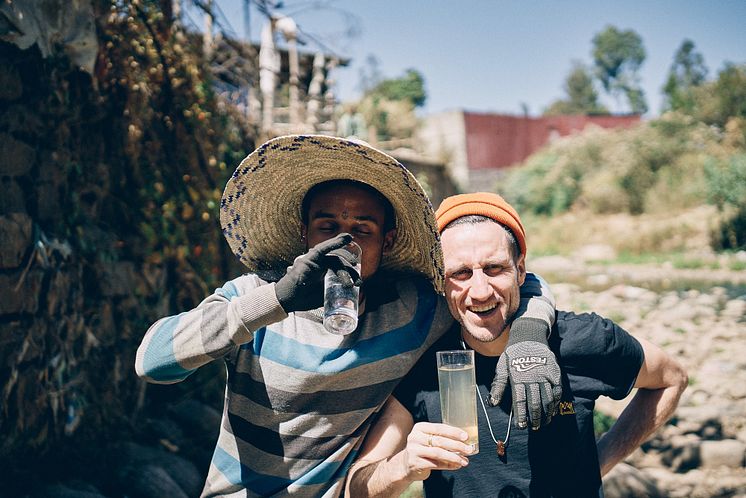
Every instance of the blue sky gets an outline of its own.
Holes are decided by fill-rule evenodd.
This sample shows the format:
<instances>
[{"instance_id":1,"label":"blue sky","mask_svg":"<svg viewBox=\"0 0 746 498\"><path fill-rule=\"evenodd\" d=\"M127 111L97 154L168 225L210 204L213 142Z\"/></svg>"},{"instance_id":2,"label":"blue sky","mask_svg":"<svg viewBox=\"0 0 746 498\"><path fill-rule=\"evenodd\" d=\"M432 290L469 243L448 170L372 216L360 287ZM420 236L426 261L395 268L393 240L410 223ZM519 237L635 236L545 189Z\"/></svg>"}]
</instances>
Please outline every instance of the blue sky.
<instances>
[{"instance_id":1,"label":"blue sky","mask_svg":"<svg viewBox=\"0 0 746 498\"><path fill-rule=\"evenodd\" d=\"M398 77L409 67L418 69L425 77L428 99L423 114L452 109L462 109L520 114L525 103L531 115L537 115L554 100L563 96L562 86L574 60L591 64L592 37L610 23L620 29L634 29L642 38L648 56L639 73L650 109L649 115L657 115L661 105L661 89L675 52L685 38L691 39L704 58L712 79L727 61L746 64L746 1L741 0L553 1L382 0L368 1L359 0L315 1L286 0L280 12L291 14L302 30L351 60L351 65L337 72L338 92L343 101L359 97L359 76L369 54L376 56L383 77ZM234 30L243 34L242 0L215 0ZM258 39L262 18L258 11L253 8L251 34ZM349 24L360 28L357 37L347 37L342 34ZM603 97L604 103L614 110L618 107L612 99Z\"/></svg>"}]
</instances>

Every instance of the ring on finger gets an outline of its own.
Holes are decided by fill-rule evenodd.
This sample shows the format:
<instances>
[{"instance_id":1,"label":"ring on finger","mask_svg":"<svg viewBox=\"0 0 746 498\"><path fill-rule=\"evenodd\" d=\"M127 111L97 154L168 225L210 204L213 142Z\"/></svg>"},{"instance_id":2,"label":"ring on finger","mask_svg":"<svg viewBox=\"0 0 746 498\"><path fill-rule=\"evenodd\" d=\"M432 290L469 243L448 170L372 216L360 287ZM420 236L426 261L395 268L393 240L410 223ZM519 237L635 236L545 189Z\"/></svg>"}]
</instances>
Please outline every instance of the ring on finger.
<instances>
[{"instance_id":1,"label":"ring on finger","mask_svg":"<svg viewBox=\"0 0 746 498\"><path fill-rule=\"evenodd\" d=\"M429 434L427 442L427 446L433 447L433 435L431 434Z\"/></svg>"}]
</instances>

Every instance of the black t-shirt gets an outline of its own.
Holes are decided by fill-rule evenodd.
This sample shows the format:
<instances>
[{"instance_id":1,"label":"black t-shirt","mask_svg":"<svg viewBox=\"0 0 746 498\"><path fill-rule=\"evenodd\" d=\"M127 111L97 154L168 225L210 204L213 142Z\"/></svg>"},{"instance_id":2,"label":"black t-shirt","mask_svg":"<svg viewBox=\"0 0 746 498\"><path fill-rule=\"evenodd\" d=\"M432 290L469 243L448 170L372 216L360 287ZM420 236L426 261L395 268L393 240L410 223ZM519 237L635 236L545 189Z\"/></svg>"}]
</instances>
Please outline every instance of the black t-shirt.
<instances>
[{"instance_id":1,"label":"black t-shirt","mask_svg":"<svg viewBox=\"0 0 746 498\"><path fill-rule=\"evenodd\" d=\"M603 495L593 425L594 400L603 395L616 399L623 399L631 391L643 361L643 350L638 341L611 321L592 314L577 314L559 311L549 344L562 370L563 395L559 411L550 424L537 431L516 429L513 421L504 457L499 457L487 424L482 404L477 400L480 453L469 457L469 465L457 471L434 471L424 483L426 497L435 497L597 497ZM395 396L412 414L415 422L442 422L436 368L435 351L461 349L460 330L455 327L429 349L396 389ZM505 440L512 400L509 392L504 396L500 406L494 407L484 404L495 439ZM480 395L484 400L489 391L498 358L475 355L475 376Z\"/></svg>"}]
</instances>

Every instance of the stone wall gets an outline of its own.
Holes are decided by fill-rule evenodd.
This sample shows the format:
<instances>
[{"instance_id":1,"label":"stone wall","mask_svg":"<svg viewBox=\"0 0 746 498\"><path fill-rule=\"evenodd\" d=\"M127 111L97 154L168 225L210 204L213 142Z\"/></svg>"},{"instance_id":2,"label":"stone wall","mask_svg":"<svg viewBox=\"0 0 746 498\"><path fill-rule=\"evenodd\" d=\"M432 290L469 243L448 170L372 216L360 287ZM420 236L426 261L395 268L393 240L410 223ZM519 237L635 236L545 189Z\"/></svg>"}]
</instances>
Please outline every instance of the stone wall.
<instances>
[{"instance_id":1,"label":"stone wall","mask_svg":"<svg viewBox=\"0 0 746 498\"><path fill-rule=\"evenodd\" d=\"M142 140L134 142L128 109L133 99L120 87L103 95L90 75L72 68L66 59L43 58L36 47L24 50L0 41L0 333L0 466L0 490L24 489L23 476L35 480L33 473L43 461L54 461L47 469L50 478L70 472L81 453L101 451L103 441L129 438L145 415L189 390L192 398L220 405L224 386L218 370L210 369L166 394L137 380L134 370L134 352L149 324L162 315L193 306L213 289L212 282L241 271L223 242L217 219L191 215L186 208L210 202L201 198L180 210L175 236L162 226L150 225L144 213L151 209L159 220L161 207L147 189L167 189L161 198L164 205L174 202L166 195L171 187L199 196L200 157L217 157L216 166L231 159L216 153L218 140L205 144L199 130L180 127L176 118L169 139L161 141L157 130L147 126ZM204 269L190 266L201 250ZM166 187L159 187L152 178L161 174ZM220 137L221 128L211 125L210 132ZM235 153L245 155L252 145L244 140L246 148ZM172 247L165 243L169 236L179 241ZM225 184L218 174L211 182ZM167 183L174 176L181 181Z\"/></svg>"},{"instance_id":2,"label":"stone wall","mask_svg":"<svg viewBox=\"0 0 746 498\"><path fill-rule=\"evenodd\" d=\"M96 225L105 203L114 203L108 196L109 177L102 151L110 126L86 104L91 104L83 95L91 89L89 77L75 72L66 73L52 61L44 61L35 49L24 51L0 42L0 170L3 193L0 204L0 324L1 431L0 455L9 455L21 449L38 450L54 440L75 433L84 412L95 406L122 406L133 399L132 393L119 391L128 362L121 344L132 331L118 326L138 305L126 296L126 287L135 283L132 263L118 262L106 267L107 277L102 277L105 268L83 251L88 243L105 242L104 252L113 250L117 240ZM89 369L90 363L105 351L113 353L106 369ZM83 180L78 195L70 192L72 178ZM54 71L65 90L51 91Z\"/></svg>"}]
</instances>

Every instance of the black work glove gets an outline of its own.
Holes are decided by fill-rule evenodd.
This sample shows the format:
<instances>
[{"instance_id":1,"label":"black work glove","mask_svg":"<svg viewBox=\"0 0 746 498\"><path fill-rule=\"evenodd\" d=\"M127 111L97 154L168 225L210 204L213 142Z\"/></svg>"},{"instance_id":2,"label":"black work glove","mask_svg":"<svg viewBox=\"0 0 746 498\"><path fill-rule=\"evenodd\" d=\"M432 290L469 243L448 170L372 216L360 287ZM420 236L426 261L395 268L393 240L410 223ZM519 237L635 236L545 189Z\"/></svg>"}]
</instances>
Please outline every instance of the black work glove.
<instances>
[{"instance_id":1,"label":"black work glove","mask_svg":"<svg viewBox=\"0 0 746 498\"><path fill-rule=\"evenodd\" d=\"M533 318L521 318L514 321L511 326L508 345L496 364L496 374L492 384L488 401L493 406L499 405L509 379L512 389L514 414L516 418L516 426L520 429L527 428L529 418L532 429L537 430L542 424L548 424L558 407L562 392L561 381L561 371L554 354L548 347L547 337L548 331L546 322Z\"/></svg>"},{"instance_id":2,"label":"black work glove","mask_svg":"<svg viewBox=\"0 0 746 498\"><path fill-rule=\"evenodd\" d=\"M335 251L352 242L352 236L346 233L342 233L331 239L322 242L313 247L306 253L296 258L285 274L275 285L275 291L279 302L287 314L294 311L303 311L321 307L323 303L323 279L327 270L331 269L339 273L344 271L354 285L359 285L360 277L356 269L357 259L351 260L350 253L343 251Z\"/></svg>"},{"instance_id":3,"label":"black work glove","mask_svg":"<svg viewBox=\"0 0 746 498\"><path fill-rule=\"evenodd\" d=\"M359 258L343 248L338 248L327 253L325 260L329 263L330 267L336 274L339 279L345 287L362 286L362 281L356 267L360 264ZM337 258L336 260L332 258Z\"/></svg>"}]
</instances>

